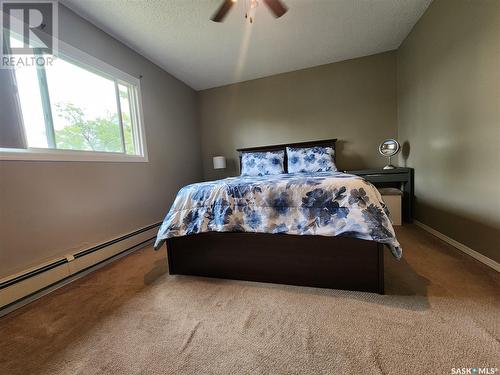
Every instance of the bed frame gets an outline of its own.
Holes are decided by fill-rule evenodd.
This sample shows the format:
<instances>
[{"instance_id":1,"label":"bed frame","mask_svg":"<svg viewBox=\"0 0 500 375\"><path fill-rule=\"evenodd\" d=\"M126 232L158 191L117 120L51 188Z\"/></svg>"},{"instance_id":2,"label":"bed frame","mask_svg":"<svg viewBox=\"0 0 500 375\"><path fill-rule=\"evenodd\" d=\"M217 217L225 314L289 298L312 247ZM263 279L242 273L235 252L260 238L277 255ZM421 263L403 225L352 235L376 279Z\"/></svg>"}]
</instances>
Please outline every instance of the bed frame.
<instances>
[{"instance_id":1,"label":"bed frame","mask_svg":"<svg viewBox=\"0 0 500 375\"><path fill-rule=\"evenodd\" d=\"M339 236L335 237L303 235L248 233L223 233L211 232L167 239L167 247L168 265L170 274L190 275L294 285L384 293L384 276L383 245L376 242ZM298 147L329 146L335 148L336 139L239 149L241 166L241 154L245 152L285 150L287 146ZM287 164L285 151L285 169Z\"/></svg>"}]
</instances>

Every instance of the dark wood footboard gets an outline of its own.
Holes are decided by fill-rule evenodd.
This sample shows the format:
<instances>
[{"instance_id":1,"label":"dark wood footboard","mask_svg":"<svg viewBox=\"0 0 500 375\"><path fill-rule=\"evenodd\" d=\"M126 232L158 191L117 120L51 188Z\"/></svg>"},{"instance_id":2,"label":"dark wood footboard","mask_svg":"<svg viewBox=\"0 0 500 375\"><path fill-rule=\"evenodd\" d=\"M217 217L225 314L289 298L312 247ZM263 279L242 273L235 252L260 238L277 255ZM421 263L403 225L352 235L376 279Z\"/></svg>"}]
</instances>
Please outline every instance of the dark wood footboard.
<instances>
[{"instance_id":1,"label":"dark wood footboard","mask_svg":"<svg viewBox=\"0 0 500 375\"><path fill-rule=\"evenodd\" d=\"M295 285L384 293L383 245L376 242L343 237L305 236L280 234L238 233L221 233L211 232L201 234L172 238L167 240L168 263L170 274L179 274Z\"/></svg>"}]
</instances>

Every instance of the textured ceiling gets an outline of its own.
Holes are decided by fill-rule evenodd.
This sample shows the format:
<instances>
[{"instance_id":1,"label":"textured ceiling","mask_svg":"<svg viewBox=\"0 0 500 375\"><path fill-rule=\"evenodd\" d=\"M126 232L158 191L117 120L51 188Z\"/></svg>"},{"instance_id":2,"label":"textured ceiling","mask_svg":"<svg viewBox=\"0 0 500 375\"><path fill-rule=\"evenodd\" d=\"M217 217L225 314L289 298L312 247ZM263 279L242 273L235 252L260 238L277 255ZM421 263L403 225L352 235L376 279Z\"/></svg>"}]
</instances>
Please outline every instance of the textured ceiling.
<instances>
[{"instance_id":1,"label":"textured ceiling","mask_svg":"<svg viewBox=\"0 0 500 375\"><path fill-rule=\"evenodd\" d=\"M195 89L199 90L372 54L395 49L398 47L432 0L283 0L290 10L279 19L274 19L263 3L256 8L255 21L251 26L244 18L245 0L238 0L223 24L215 23L209 19L222 1L220 0L64 0L64 4Z\"/></svg>"}]
</instances>

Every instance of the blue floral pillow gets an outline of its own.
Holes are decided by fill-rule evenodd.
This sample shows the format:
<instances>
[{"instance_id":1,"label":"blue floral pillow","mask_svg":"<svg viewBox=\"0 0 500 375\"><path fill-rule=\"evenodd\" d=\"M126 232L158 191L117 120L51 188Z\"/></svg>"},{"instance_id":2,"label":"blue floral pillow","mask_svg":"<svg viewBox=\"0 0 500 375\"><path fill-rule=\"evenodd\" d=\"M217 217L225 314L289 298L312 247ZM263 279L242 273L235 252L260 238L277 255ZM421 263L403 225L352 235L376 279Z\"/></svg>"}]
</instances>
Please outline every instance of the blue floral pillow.
<instances>
[{"instance_id":1,"label":"blue floral pillow","mask_svg":"<svg viewBox=\"0 0 500 375\"><path fill-rule=\"evenodd\" d=\"M241 176L259 176L280 174L284 173L284 151L275 151L271 152L246 152L242 154L241 165Z\"/></svg>"},{"instance_id":2,"label":"blue floral pillow","mask_svg":"<svg viewBox=\"0 0 500 375\"><path fill-rule=\"evenodd\" d=\"M317 172L338 171L334 162L334 149L331 147L321 147L301 148L287 147L288 169L288 173L303 172Z\"/></svg>"}]
</instances>

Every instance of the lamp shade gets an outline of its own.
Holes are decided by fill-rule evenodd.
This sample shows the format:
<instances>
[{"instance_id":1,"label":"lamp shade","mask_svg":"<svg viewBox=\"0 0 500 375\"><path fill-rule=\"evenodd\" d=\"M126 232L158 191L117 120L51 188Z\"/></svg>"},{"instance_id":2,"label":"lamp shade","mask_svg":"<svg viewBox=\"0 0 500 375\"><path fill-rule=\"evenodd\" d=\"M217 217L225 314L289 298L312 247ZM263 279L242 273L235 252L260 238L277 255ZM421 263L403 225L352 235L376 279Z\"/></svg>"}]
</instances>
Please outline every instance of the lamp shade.
<instances>
[{"instance_id":1,"label":"lamp shade","mask_svg":"<svg viewBox=\"0 0 500 375\"><path fill-rule=\"evenodd\" d=\"M223 156L217 156L213 157L213 165L214 169L225 169L226 167L226 158Z\"/></svg>"}]
</instances>

